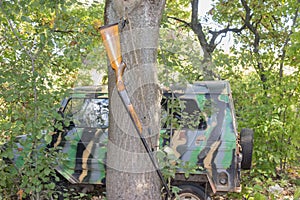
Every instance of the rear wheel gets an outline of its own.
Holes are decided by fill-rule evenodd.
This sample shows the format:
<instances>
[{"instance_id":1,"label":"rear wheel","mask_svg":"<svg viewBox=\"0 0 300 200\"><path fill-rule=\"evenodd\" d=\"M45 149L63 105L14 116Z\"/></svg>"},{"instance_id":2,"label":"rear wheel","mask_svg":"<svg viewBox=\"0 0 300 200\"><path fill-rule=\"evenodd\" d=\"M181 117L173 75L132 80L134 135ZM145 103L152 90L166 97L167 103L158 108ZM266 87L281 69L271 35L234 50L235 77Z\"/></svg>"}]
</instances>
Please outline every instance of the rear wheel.
<instances>
[{"instance_id":1,"label":"rear wheel","mask_svg":"<svg viewBox=\"0 0 300 200\"><path fill-rule=\"evenodd\" d=\"M252 129L245 128L241 130L240 137L240 142L242 149L242 157L241 168L245 170L247 170L251 169L252 161L253 143L253 137L254 133Z\"/></svg>"},{"instance_id":2,"label":"rear wheel","mask_svg":"<svg viewBox=\"0 0 300 200\"><path fill-rule=\"evenodd\" d=\"M179 193L178 194L179 200L211 200L210 196L203 191L205 190L201 187L196 186L192 185L179 185L178 187L181 189ZM177 198L175 197L172 199L174 200Z\"/></svg>"}]
</instances>

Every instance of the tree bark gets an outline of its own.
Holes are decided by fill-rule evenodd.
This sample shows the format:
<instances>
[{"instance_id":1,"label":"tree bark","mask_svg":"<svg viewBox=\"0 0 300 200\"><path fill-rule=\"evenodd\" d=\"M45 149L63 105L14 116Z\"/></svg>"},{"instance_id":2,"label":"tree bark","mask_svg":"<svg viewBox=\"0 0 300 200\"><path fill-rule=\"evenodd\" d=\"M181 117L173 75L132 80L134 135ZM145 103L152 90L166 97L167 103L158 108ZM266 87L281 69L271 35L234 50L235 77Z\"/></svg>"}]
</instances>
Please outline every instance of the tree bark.
<instances>
[{"instance_id":1,"label":"tree bark","mask_svg":"<svg viewBox=\"0 0 300 200\"><path fill-rule=\"evenodd\" d=\"M124 28L120 30L122 57L127 66L123 77L128 94L131 101L143 126L143 134L151 148L156 149L158 142L158 136L160 128L160 104L161 94L158 82L156 68L157 52L159 32L159 27L163 9L165 4L165 0L106 0L105 17L106 24L114 23L125 17L128 21ZM130 118L118 95L115 85L115 74L109 65L109 88L110 110L110 121L107 158L107 174L106 179L107 198L110 200L129 200L141 199L154 200L161 199L161 185L160 181L145 149L141 142Z\"/></svg>"}]
</instances>

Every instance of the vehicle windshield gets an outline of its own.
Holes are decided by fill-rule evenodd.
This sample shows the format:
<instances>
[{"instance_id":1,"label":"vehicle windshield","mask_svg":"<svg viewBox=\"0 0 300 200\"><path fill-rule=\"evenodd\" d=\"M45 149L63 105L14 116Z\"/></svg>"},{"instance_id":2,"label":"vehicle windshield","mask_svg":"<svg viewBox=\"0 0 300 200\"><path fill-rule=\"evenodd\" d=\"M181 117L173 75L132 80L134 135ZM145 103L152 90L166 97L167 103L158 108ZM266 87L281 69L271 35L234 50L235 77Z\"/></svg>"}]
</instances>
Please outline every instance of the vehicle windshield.
<instances>
[{"instance_id":1,"label":"vehicle windshield","mask_svg":"<svg viewBox=\"0 0 300 200\"><path fill-rule=\"evenodd\" d=\"M108 106L108 99L106 98L99 99L81 98L72 98L68 103L65 109L64 114L67 119L71 121L75 124L75 127L79 127L85 128L83 127L94 128L108 128L108 123L109 125L108 118L109 113Z\"/></svg>"}]
</instances>

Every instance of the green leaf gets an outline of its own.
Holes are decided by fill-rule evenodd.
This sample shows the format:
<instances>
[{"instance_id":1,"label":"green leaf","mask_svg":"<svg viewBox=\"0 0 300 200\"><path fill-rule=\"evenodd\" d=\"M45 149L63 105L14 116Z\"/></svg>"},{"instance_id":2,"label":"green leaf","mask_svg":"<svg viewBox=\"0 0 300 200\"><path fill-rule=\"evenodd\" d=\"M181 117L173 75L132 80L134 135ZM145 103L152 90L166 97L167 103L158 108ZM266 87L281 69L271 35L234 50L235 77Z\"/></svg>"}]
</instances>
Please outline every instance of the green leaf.
<instances>
[{"instance_id":1,"label":"green leaf","mask_svg":"<svg viewBox=\"0 0 300 200\"><path fill-rule=\"evenodd\" d=\"M31 17L25 16L21 16L21 20L26 22L30 22L28 23L32 22L30 18Z\"/></svg>"},{"instance_id":2,"label":"green leaf","mask_svg":"<svg viewBox=\"0 0 300 200\"><path fill-rule=\"evenodd\" d=\"M45 137L44 138L46 143L49 144L52 140L52 136L49 134L45 134Z\"/></svg>"},{"instance_id":3,"label":"green leaf","mask_svg":"<svg viewBox=\"0 0 300 200\"><path fill-rule=\"evenodd\" d=\"M51 189L51 190L55 189L55 185L56 187L55 183L51 183L49 184L48 185L49 189Z\"/></svg>"},{"instance_id":4,"label":"green leaf","mask_svg":"<svg viewBox=\"0 0 300 200\"><path fill-rule=\"evenodd\" d=\"M259 193L255 193L254 198L256 200L267 200L268 198L264 195Z\"/></svg>"}]
</instances>

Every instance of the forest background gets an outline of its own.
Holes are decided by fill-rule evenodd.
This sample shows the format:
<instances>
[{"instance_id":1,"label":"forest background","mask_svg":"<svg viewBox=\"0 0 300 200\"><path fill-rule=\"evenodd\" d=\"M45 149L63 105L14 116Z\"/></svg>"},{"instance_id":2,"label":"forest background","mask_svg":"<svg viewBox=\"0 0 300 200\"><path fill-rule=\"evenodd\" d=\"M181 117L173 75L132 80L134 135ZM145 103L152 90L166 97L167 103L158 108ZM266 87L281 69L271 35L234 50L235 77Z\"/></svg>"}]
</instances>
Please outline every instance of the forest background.
<instances>
[{"instance_id":1,"label":"forest background","mask_svg":"<svg viewBox=\"0 0 300 200\"><path fill-rule=\"evenodd\" d=\"M300 90L300 59L299 0L266 1L252 0L212 1L210 8L204 13L200 13L203 1L191 1L177 0L167 1L160 32L158 68L160 84L167 86L175 82L190 82L218 78L230 81L232 90L239 127L249 127L255 131L253 162L253 169L243 176L243 191L239 194L232 194L231 198L260 199L283 199L289 197L300 198L300 175L299 159L300 137L299 102ZM41 130L52 130L52 118L60 118L56 112L60 101L72 87L80 85L102 84L107 82L107 72L106 55L97 29L103 24L104 1L85 2L72 0L49 1L45 0L0 0L0 115L0 143L13 140L16 136L31 133L27 141L31 146L24 154L29 155L42 149L37 148L43 141L50 142L51 137L42 133ZM33 159L28 155L21 173L0 160L0 200L22 192L37 197L55 190L56 185L50 180L53 170L50 166L59 155L51 151L42 157ZM2 156L12 158L13 151L1 151Z\"/></svg>"}]
</instances>

